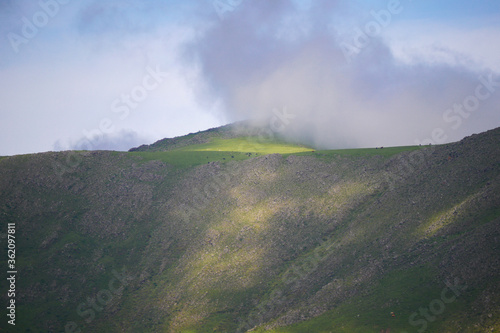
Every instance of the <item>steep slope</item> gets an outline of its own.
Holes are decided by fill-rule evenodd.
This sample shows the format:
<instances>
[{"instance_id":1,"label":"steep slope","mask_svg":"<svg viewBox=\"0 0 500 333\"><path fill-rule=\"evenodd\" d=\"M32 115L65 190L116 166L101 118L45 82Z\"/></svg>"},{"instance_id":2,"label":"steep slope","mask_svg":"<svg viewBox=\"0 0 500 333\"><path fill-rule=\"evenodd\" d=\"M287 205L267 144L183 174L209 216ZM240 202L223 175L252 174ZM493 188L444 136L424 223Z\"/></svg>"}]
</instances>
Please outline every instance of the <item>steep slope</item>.
<instances>
[{"instance_id":1,"label":"steep slope","mask_svg":"<svg viewBox=\"0 0 500 333\"><path fill-rule=\"evenodd\" d=\"M9 157L0 160L0 195L2 223L15 222L18 280L16 329L21 332L244 332L248 330L286 332L379 332L383 330L415 332L490 332L500 329L500 128L448 145L406 149L364 151L360 153L315 152L260 155L246 159L187 164L180 168L163 159L160 151L122 153L108 152L64 152ZM188 144L174 149L189 151ZM2 256L2 265L7 266L6 254ZM8 290L5 279L0 288ZM9 300L2 294L4 305Z\"/></svg>"},{"instance_id":2,"label":"steep slope","mask_svg":"<svg viewBox=\"0 0 500 333\"><path fill-rule=\"evenodd\" d=\"M187 168L213 162L239 161L262 155L275 153L286 154L315 151L313 149L304 145L285 141L278 132L274 131L268 126L259 127L249 122L240 122L179 137L160 140L153 144L130 149L131 154L146 160L159 160L178 168Z\"/></svg>"},{"instance_id":3,"label":"steep slope","mask_svg":"<svg viewBox=\"0 0 500 333\"><path fill-rule=\"evenodd\" d=\"M283 139L279 133L271 128L269 120L263 120L258 122L242 121L211 129L173 138L166 138L149 145L144 145L130 149L130 152L153 152L178 150L185 147L209 143L213 140L221 139L223 140L240 138L242 137L251 138L252 143L255 145L262 141L278 141Z\"/></svg>"}]
</instances>

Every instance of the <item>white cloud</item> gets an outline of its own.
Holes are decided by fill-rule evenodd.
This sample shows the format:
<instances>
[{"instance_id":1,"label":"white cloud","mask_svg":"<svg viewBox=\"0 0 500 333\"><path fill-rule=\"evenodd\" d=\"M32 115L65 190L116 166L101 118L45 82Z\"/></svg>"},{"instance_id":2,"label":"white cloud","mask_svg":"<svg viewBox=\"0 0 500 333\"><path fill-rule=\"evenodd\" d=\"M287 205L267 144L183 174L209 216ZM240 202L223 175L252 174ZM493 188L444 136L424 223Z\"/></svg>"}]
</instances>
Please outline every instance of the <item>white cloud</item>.
<instances>
[{"instance_id":1,"label":"white cloud","mask_svg":"<svg viewBox=\"0 0 500 333\"><path fill-rule=\"evenodd\" d=\"M7 42L0 45L0 155L52 150L55 141L62 147L69 147L82 138L84 130L96 131L104 120L111 120L113 129L107 136L116 137L124 131L137 133L136 139L154 140L200 130L256 115L268 115L273 109L286 107L297 114L300 126L290 125L290 132L326 146L357 146L407 144L424 137L437 126L449 126L442 121L443 111L457 101L461 102L474 88L483 69L487 67L500 71L498 48L500 35L497 21L480 18L457 22L405 20L404 14L399 16L348 65L340 49L338 33L370 16L369 7L345 1L317 0L295 6L293 1L282 0L270 1L265 0L245 1L221 20L210 2L184 1L110 1L70 2L16 55ZM113 101L142 84L148 66L168 73L163 82L122 119L112 111ZM495 97L485 102L479 112L468 118L460 129L450 133L449 140L498 125ZM40 6L30 1L2 3L0 32L3 36L22 27L21 16L32 15ZM374 8L382 8L388 3L380 0Z\"/></svg>"},{"instance_id":2,"label":"white cloud","mask_svg":"<svg viewBox=\"0 0 500 333\"><path fill-rule=\"evenodd\" d=\"M500 73L500 59L498 55L500 51L500 26L480 26L474 27L468 26L452 26L433 21L416 21L396 22L389 28L385 37L394 53L398 59L407 63L423 62L442 63L447 63L451 65L460 65L480 69L488 68Z\"/></svg>"},{"instance_id":3,"label":"white cloud","mask_svg":"<svg viewBox=\"0 0 500 333\"><path fill-rule=\"evenodd\" d=\"M111 120L114 133L130 129L142 133L141 138L154 140L221 125L222 121L216 109L205 111L196 103L191 81L198 80L196 69L186 68L180 65L181 47L186 41L193 38L193 28L167 25L146 34L127 36L110 43L100 38L69 36L64 40L45 40L44 51L37 57L25 53L23 60L0 69L0 113L3 121L0 125L0 154L18 154L52 150L56 141L60 147L68 148L83 136L84 131L91 132L99 130L101 122ZM167 74L160 84L124 118L112 110L112 102L124 94L130 94L133 89L141 84L148 73L147 68L157 69Z\"/></svg>"},{"instance_id":4,"label":"white cloud","mask_svg":"<svg viewBox=\"0 0 500 333\"><path fill-rule=\"evenodd\" d=\"M464 60L485 54L486 50L475 50L462 57L457 50L465 50L471 46L464 42L442 48L450 51L420 55L413 50L409 61L400 50L406 49L404 36L419 36L409 28L402 32L399 39L392 38L390 45L385 40L391 36L388 29L375 36L367 37L368 41L348 63L341 50L337 35L325 33L332 24L326 13L320 15L324 20L315 21L306 35L298 39L279 38L273 33L261 34L262 29L271 32L282 29L280 17L292 15L304 17L303 13L296 14L286 6L269 8L269 2L256 2L250 7L244 7L232 17L209 30L204 39L194 47L198 55L204 75L212 92L223 99L230 119L271 116L274 109L286 108L296 116L296 120L286 128L290 136L304 138L319 146L332 148L401 145L414 144L431 137L435 128L442 128L446 133L446 142L457 140L478 130L483 131L495 126L498 112L495 107L500 95L495 93L489 100L482 103L480 111L462 122L460 128L452 130L443 117L444 112L456 103L462 103L474 90L479 83L479 76L485 73L483 67ZM468 41L489 40L485 33L471 33ZM458 38L461 31L449 29L443 39ZM266 14L263 22L254 22L248 18L258 16L259 11ZM496 51L484 43L488 55L493 55ZM399 26L394 18L391 29L397 30ZM308 19L313 20L319 16L312 15Z\"/></svg>"}]
</instances>

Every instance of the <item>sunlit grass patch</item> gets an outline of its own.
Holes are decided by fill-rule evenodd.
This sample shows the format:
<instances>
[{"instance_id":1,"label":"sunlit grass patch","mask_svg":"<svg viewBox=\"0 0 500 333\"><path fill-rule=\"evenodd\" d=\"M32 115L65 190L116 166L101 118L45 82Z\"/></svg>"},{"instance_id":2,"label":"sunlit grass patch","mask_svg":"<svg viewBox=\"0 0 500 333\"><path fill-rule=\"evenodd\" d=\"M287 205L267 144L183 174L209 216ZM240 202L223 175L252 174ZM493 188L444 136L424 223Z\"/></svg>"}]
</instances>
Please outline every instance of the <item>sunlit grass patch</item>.
<instances>
[{"instance_id":1,"label":"sunlit grass patch","mask_svg":"<svg viewBox=\"0 0 500 333\"><path fill-rule=\"evenodd\" d=\"M262 139L251 137L240 137L242 138L224 139L214 139L210 142L205 144L193 145L181 148L177 151L217 151L255 153L262 155L272 154L276 153L281 154L299 153L300 152L313 151L314 149L304 146L289 143L282 141L266 139Z\"/></svg>"},{"instance_id":2,"label":"sunlit grass patch","mask_svg":"<svg viewBox=\"0 0 500 333\"><path fill-rule=\"evenodd\" d=\"M229 139L212 138L210 142L201 144L187 146L167 151L139 152L128 152L132 156L142 157L143 161L158 160L175 166L181 168L185 168L215 162L241 161L254 157L272 154L280 154L286 157L291 155L329 158L337 156L358 157L378 156L389 157L401 153L421 149L421 146L408 146L380 148L343 149L331 150L319 150L303 145L295 144L284 141L272 139L266 139L255 137L242 137Z\"/></svg>"},{"instance_id":3,"label":"sunlit grass patch","mask_svg":"<svg viewBox=\"0 0 500 333\"><path fill-rule=\"evenodd\" d=\"M474 207L474 200L475 202L482 193L476 193L459 203L447 210L436 214L430 218L427 222L422 224L416 231L419 237L428 238L434 236L438 231L447 226L457 221L462 218L464 213L470 212L470 207Z\"/></svg>"},{"instance_id":4,"label":"sunlit grass patch","mask_svg":"<svg viewBox=\"0 0 500 333\"><path fill-rule=\"evenodd\" d=\"M242 161L254 157L272 154L292 154L314 150L311 148L274 140L261 140L250 137L242 137L244 138L224 139L214 138L211 142L179 148L174 150L157 152L129 152L130 155L140 157L144 161L158 160L175 166L181 168L185 168L215 162Z\"/></svg>"}]
</instances>

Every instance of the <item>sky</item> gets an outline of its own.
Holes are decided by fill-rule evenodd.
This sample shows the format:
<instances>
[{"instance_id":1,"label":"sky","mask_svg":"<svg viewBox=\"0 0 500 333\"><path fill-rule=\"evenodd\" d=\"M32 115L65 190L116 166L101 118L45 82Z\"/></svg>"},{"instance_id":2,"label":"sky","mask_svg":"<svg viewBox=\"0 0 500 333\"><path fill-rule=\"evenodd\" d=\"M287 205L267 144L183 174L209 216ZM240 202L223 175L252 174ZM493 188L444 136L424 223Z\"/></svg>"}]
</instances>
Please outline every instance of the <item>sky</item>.
<instances>
[{"instance_id":1,"label":"sky","mask_svg":"<svg viewBox=\"0 0 500 333\"><path fill-rule=\"evenodd\" d=\"M0 4L0 156L73 149L96 150L124 150L164 138L179 136L247 119L272 119L280 123L275 129L291 139L306 142L318 148L346 148L392 146L450 142L500 126L500 2L496 0L364 0L150 0L81 0L4 0Z\"/></svg>"}]
</instances>

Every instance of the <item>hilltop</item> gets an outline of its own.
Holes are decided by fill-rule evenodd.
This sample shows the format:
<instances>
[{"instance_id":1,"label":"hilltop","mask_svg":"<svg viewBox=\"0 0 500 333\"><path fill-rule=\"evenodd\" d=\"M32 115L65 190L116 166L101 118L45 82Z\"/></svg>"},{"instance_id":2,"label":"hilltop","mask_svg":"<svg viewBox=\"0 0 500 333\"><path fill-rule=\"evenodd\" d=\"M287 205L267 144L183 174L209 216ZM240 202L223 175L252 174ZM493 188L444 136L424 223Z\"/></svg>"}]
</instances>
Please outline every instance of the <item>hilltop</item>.
<instances>
[{"instance_id":1,"label":"hilltop","mask_svg":"<svg viewBox=\"0 0 500 333\"><path fill-rule=\"evenodd\" d=\"M268 123L271 121L260 120L255 122L247 121L242 121L215 128L210 129L174 138L166 138L149 145L144 145L128 150L131 152L153 152L178 150L190 146L194 146L211 143L214 140L225 140L246 138L251 140L254 144L258 141L268 142L271 141L287 143L284 137L278 131L274 131Z\"/></svg>"},{"instance_id":2,"label":"hilltop","mask_svg":"<svg viewBox=\"0 0 500 333\"><path fill-rule=\"evenodd\" d=\"M468 137L459 142L438 146L322 151L278 137L236 131L228 126L172 139L167 139L126 152L66 152L13 156L0 159L0 214L3 224L15 223L18 279L16 332L286 332L489 332L500 330L500 128ZM0 262L7 268L6 250ZM0 328L10 329L4 319ZM0 287L8 291L5 278ZM4 305L9 300L2 294Z\"/></svg>"}]
</instances>

